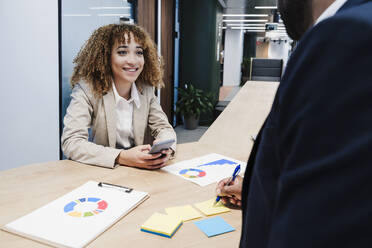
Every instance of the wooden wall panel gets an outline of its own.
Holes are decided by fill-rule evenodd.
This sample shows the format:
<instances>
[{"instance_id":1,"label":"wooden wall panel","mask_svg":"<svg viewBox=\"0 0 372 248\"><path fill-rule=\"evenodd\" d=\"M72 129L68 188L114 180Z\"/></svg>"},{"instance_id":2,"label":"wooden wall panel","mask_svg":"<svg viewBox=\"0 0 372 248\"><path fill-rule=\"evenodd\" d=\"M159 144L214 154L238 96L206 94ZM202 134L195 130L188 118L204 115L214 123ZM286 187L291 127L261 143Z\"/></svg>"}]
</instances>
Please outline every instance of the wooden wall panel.
<instances>
[{"instance_id":1,"label":"wooden wall panel","mask_svg":"<svg viewBox=\"0 0 372 248\"><path fill-rule=\"evenodd\" d=\"M155 0L138 0L137 3L137 16L138 20L137 21L140 26L144 27L146 31L150 34L152 39L156 42L156 25L157 21L156 17L157 9L157 1Z\"/></svg>"},{"instance_id":2,"label":"wooden wall panel","mask_svg":"<svg viewBox=\"0 0 372 248\"><path fill-rule=\"evenodd\" d=\"M162 29L161 40L162 44L161 49L161 55L163 56L164 66L164 76L163 80L166 86L161 91L161 105L171 124L173 120L173 94L174 84L173 80L174 54L174 39L173 35L174 27L174 0L162 0L161 13L162 11L161 21L162 19L161 28ZM157 0L137 0L138 8L138 24L143 27L148 31L155 42L157 41Z\"/></svg>"}]
</instances>

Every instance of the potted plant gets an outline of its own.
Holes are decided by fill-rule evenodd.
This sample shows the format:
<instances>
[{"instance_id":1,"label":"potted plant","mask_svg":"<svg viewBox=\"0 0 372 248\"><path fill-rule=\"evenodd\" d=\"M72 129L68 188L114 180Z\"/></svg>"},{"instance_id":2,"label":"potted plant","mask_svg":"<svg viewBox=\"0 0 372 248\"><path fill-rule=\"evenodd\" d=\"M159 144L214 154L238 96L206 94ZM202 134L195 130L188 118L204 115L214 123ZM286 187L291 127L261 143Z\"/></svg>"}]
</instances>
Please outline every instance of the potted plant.
<instances>
[{"instance_id":1,"label":"potted plant","mask_svg":"<svg viewBox=\"0 0 372 248\"><path fill-rule=\"evenodd\" d=\"M244 57L242 62L241 65L241 81L240 86L242 86L246 83L245 82L249 80L251 68L251 58L248 58Z\"/></svg>"},{"instance_id":2,"label":"potted plant","mask_svg":"<svg viewBox=\"0 0 372 248\"><path fill-rule=\"evenodd\" d=\"M180 113L183 117L183 120L185 128L190 130L195 129L198 127L200 115L202 113L207 113L213 111L213 99L211 94L209 93L206 94L203 90L197 89L194 85L190 83L191 84L185 84L184 88L178 88L178 99L176 105L176 113Z\"/></svg>"}]
</instances>

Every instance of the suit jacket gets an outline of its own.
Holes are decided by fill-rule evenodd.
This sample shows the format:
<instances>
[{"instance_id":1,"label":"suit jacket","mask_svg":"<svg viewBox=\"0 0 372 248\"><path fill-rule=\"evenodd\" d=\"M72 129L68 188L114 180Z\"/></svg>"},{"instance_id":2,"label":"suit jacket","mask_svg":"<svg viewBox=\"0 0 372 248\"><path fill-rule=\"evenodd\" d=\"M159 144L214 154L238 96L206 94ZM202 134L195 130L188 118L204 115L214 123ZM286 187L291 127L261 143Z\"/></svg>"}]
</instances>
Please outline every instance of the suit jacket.
<instances>
[{"instance_id":1,"label":"suit jacket","mask_svg":"<svg viewBox=\"0 0 372 248\"><path fill-rule=\"evenodd\" d=\"M79 82L73 89L71 95L71 101L67 109L64 119L64 127L62 137L62 149L65 155L70 159L83 163L113 168L115 165L115 160L121 150L116 148L116 105L112 89L101 98L96 98L93 93L88 84L84 82ZM158 103L154 93L154 88L150 86L144 86L139 90L140 108L133 107L133 129L135 146L144 144L146 131L148 127L151 132L151 136L158 140L163 140L172 138L176 139L176 135L165 114ZM87 130L91 128L93 142L88 141L89 134ZM174 144L171 149L176 150L176 144Z\"/></svg>"},{"instance_id":2,"label":"suit jacket","mask_svg":"<svg viewBox=\"0 0 372 248\"><path fill-rule=\"evenodd\" d=\"M272 108L258 136L249 159L243 185L242 197L243 223L240 247L260 248L264 247L287 248L372 247L371 227L372 215L372 1L362 0L349 0L334 16L321 22L306 33L291 56L277 92Z\"/></svg>"}]
</instances>

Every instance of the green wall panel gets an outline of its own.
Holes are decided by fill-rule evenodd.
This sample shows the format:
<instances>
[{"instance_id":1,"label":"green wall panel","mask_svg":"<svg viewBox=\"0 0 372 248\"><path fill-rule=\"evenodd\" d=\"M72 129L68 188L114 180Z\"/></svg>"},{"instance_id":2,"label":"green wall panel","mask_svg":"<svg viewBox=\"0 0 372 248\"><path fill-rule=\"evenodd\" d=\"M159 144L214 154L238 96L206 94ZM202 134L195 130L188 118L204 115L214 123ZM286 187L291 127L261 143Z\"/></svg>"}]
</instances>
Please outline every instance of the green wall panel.
<instances>
[{"instance_id":1,"label":"green wall panel","mask_svg":"<svg viewBox=\"0 0 372 248\"><path fill-rule=\"evenodd\" d=\"M212 92L216 101L218 100L220 81L219 63L217 55L218 43L220 43L222 38L219 31L219 25L222 20L222 10L219 5L217 0L180 0L180 62L179 66L180 76L180 88L186 83L193 83L196 87L208 92ZM212 121L212 115L201 115L201 124Z\"/></svg>"}]
</instances>

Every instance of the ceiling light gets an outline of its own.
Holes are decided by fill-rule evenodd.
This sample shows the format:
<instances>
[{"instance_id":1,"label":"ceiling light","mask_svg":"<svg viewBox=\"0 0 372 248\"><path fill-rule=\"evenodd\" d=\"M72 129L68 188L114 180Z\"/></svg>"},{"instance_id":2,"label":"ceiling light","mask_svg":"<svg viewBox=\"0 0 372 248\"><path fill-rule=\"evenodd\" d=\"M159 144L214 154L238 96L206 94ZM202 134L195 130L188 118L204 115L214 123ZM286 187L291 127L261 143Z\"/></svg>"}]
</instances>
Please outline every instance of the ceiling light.
<instances>
[{"instance_id":1,"label":"ceiling light","mask_svg":"<svg viewBox=\"0 0 372 248\"><path fill-rule=\"evenodd\" d=\"M262 20L256 19L253 19L249 20L223 20L223 22L267 22L268 20L266 19Z\"/></svg>"},{"instance_id":2,"label":"ceiling light","mask_svg":"<svg viewBox=\"0 0 372 248\"><path fill-rule=\"evenodd\" d=\"M243 26L258 27L265 27L265 24L245 24L241 23L243 24L235 23L228 23L227 26Z\"/></svg>"},{"instance_id":3,"label":"ceiling light","mask_svg":"<svg viewBox=\"0 0 372 248\"><path fill-rule=\"evenodd\" d=\"M277 6L255 6L255 9L277 9Z\"/></svg>"},{"instance_id":4,"label":"ceiling light","mask_svg":"<svg viewBox=\"0 0 372 248\"><path fill-rule=\"evenodd\" d=\"M231 27L231 29L247 30L252 30L265 31L265 28L259 28L245 27Z\"/></svg>"},{"instance_id":5,"label":"ceiling light","mask_svg":"<svg viewBox=\"0 0 372 248\"><path fill-rule=\"evenodd\" d=\"M97 15L102 17L104 16L108 16L117 17L115 16L122 17L129 17L132 15L128 14L99 14Z\"/></svg>"},{"instance_id":6,"label":"ceiling light","mask_svg":"<svg viewBox=\"0 0 372 248\"><path fill-rule=\"evenodd\" d=\"M246 27L242 26L240 27L230 27L228 28L235 29L249 29L262 30L266 30L265 27Z\"/></svg>"},{"instance_id":7,"label":"ceiling light","mask_svg":"<svg viewBox=\"0 0 372 248\"><path fill-rule=\"evenodd\" d=\"M223 14L223 17L267 17L270 15L266 14Z\"/></svg>"},{"instance_id":8,"label":"ceiling light","mask_svg":"<svg viewBox=\"0 0 372 248\"><path fill-rule=\"evenodd\" d=\"M278 26L284 26L284 24L282 23L273 22L269 22L266 24L270 24Z\"/></svg>"},{"instance_id":9,"label":"ceiling light","mask_svg":"<svg viewBox=\"0 0 372 248\"><path fill-rule=\"evenodd\" d=\"M131 7L90 7L89 9L93 10L97 10L110 9L131 9Z\"/></svg>"},{"instance_id":10,"label":"ceiling light","mask_svg":"<svg viewBox=\"0 0 372 248\"><path fill-rule=\"evenodd\" d=\"M251 30L245 30L245 32L250 32L261 33L265 33L265 31Z\"/></svg>"},{"instance_id":11,"label":"ceiling light","mask_svg":"<svg viewBox=\"0 0 372 248\"><path fill-rule=\"evenodd\" d=\"M90 14L65 14L62 16L69 17L87 17L92 15Z\"/></svg>"}]
</instances>

